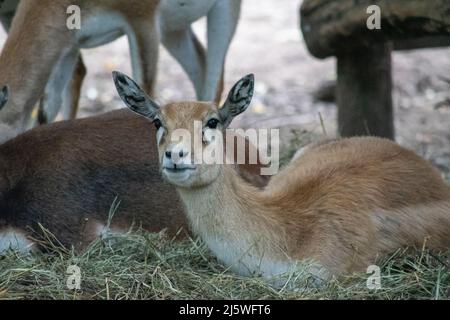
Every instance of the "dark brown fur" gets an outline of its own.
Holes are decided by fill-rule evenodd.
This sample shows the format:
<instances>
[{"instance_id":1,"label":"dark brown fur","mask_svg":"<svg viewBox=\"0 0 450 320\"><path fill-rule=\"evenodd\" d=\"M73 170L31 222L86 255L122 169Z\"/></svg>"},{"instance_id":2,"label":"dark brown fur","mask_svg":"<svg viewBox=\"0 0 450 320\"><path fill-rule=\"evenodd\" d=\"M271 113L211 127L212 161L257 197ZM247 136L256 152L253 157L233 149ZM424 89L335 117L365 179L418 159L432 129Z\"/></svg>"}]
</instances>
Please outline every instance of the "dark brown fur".
<instances>
[{"instance_id":1,"label":"dark brown fur","mask_svg":"<svg viewBox=\"0 0 450 320\"><path fill-rule=\"evenodd\" d=\"M116 197L121 202L113 220L114 224L126 230L133 222L150 231L159 231L165 227L172 236L181 228L186 228L186 223L182 213L182 205L172 187L160 178L157 155L152 146L155 134L152 124L124 109L96 117L74 121L57 123L30 131L0 146L0 159L3 164L1 185L0 220L0 228L10 226L25 229L38 230L37 222L41 223L66 245L79 244L81 239L94 237L87 235L81 237L83 226L88 220L95 220L105 224L112 204Z\"/></svg>"}]
</instances>

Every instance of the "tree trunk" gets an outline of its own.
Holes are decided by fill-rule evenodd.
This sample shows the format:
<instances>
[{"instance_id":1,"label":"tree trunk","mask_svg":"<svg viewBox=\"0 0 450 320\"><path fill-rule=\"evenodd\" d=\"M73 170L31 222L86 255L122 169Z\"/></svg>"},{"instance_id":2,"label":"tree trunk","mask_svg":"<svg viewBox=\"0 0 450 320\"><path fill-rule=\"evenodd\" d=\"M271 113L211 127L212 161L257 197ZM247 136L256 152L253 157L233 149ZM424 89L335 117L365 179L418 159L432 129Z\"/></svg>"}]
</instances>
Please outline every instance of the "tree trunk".
<instances>
[{"instance_id":1,"label":"tree trunk","mask_svg":"<svg viewBox=\"0 0 450 320\"><path fill-rule=\"evenodd\" d=\"M351 53L339 55L337 65L338 82L337 89L338 113L338 122L340 134L344 137L365 135L369 135L389 138L394 140L394 132L392 99L391 58L392 44L387 43L385 44L378 44L369 48L359 49Z\"/></svg>"}]
</instances>

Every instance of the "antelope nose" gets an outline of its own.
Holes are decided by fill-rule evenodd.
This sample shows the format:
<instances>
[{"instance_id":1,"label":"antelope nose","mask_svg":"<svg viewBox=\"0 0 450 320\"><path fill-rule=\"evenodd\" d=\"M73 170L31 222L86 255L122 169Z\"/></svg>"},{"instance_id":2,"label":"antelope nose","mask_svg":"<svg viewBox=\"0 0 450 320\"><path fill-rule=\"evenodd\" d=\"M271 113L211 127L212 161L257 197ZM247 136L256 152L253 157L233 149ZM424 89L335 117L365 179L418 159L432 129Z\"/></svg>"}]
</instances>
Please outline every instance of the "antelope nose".
<instances>
[{"instance_id":1,"label":"antelope nose","mask_svg":"<svg viewBox=\"0 0 450 320\"><path fill-rule=\"evenodd\" d=\"M188 156L189 152L185 150L179 150L176 154L178 159L181 159L187 156ZM173 154L174 152L172 150L164 152L167 159L171 159L173 158Z\"/></svg>"}]
</instances>

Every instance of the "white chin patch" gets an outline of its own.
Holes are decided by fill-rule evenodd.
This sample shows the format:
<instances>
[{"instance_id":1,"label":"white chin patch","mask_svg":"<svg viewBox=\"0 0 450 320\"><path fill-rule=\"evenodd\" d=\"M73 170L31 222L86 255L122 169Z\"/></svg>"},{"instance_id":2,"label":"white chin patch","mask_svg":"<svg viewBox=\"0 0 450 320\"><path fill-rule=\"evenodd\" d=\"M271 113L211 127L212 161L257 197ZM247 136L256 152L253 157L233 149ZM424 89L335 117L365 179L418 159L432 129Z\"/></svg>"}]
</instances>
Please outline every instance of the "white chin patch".
<instances>
[{"instance_id":1,"label":"white chin patch","mask_svg":"<svg viewBox=\"0 0 450 320\"><path fill-rule=\"evenodd\" d=\"M13 250L21 252L26 253L31 251L34 245L34 243L29 240L24 233L17 230L12 229L0 230L0 255L4 254L9 250Z\"/></svg>"},{"instance_id":2,"label":"white chin patch","mask_svg":"<svg viewBox=\"0 0 450 320\"><path fill-rule=\"evenodd\" d=\"M191 176L192 172L191 170L185 170L181 172L172 172L168 170L164 169L163 172L169 181L175 184L182 184L182 183L187 181Z\"/></svg>"}]
</instances>

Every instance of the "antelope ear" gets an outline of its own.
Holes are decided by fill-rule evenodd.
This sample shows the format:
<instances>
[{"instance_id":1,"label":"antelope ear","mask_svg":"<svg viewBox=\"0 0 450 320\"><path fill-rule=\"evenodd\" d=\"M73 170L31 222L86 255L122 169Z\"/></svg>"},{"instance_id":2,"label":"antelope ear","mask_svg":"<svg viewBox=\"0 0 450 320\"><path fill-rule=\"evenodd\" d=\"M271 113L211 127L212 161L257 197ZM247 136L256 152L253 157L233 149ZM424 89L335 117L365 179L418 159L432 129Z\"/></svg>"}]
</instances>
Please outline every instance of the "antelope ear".
<instances>
[{"instance_id":1,"label":"antelope ear","mask_svg":"<svg viewBox=\"0 0 450 320\"><path fill-rule=\"evenodd\" d=\"M5 106L9 99L9 90L8 86L4 86L0 91L0 110Z\"/></svg>"},{"instance_id":2,"label":"antelope ear","mask_svg":"<svg viewBox=\"0 0 450 320\"><path fill-rule=\"evenodd\" d=\"M249 74L237 82L231 90L226 101L222 107L219 111L219 114L225 128L229 126L229 125L235 117L243 112L247 109L251 102L253 96L254 90L254 83L255 79L253 74Z\"/></svg>"},{"instance_id":3,"label":"antelope ear","mask_svg":"<svg viewBox=\"0 0 450 320\"><path fill-rule=\"evenodd\" d=\"M138 114L153 120L160 109L157 103L152 100L139 86L136 82L126 75L120 72L114 71L113 73L113 77L116 88L119 95L129 109L133 111Z\"/></svg>"}]
</instances>

